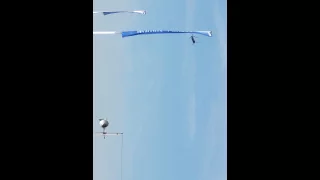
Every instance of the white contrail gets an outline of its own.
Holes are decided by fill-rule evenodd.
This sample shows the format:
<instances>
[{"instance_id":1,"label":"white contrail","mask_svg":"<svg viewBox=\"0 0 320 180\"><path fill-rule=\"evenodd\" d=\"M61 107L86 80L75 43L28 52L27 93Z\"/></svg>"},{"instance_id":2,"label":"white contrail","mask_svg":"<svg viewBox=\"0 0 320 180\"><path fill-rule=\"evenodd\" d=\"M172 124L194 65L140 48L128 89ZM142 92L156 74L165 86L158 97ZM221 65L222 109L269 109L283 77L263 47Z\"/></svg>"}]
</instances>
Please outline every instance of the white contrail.
<instances>
[{"instance_id":1,"label":"white contrail","mask_svg":"<svg viewBox=\"0 0 320 180\"><path fill-rule=\"evenodd\" d=\"M117 34L121 34L121 32L111 31L93 31L93 34L100 35L105 35L108 34L106 35L110 34L108 35Z\"/></svg>"}]
</instances>

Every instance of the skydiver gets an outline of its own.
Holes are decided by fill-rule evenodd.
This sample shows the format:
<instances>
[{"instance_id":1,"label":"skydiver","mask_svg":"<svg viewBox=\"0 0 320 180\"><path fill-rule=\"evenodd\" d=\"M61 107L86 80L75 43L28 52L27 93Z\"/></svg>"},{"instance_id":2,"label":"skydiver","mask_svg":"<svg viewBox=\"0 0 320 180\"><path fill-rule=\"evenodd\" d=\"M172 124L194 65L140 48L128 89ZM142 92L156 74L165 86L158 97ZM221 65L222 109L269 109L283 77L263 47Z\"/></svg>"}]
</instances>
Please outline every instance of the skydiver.
<instances>
[{"instance_id":1,"label":"skydiver","mask_svg":"<svg viewBox=\"0 0 320 180\"><path fill-rule=\"evenodd\" d=\"M193 35L189 38L191 38L193 44L195 44L196 43L195 38L198 38Z\"/></svg>"}]
</instances>

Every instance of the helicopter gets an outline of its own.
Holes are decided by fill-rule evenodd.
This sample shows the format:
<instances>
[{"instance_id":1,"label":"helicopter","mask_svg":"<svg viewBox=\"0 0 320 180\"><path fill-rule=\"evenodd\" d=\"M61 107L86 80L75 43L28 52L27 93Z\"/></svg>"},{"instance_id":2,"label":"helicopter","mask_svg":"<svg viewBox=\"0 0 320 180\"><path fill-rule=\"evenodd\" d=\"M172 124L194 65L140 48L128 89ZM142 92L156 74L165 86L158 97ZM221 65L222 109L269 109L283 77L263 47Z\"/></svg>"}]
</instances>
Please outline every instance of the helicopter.
<instances>
[{"instance_id":1,"label":"helicopter","mask_svg":"<svg viewBox=\"0 0 320 180\"><path fill-rule=\"evenodd\" d=\"M109 120L108 122L107 118L105 119L99 119L99 123L100 127L104 128L103 129L103 132L100 132L96 134L103 135L104 137L105 140L105 136L110 135L121 135L124 133L108 133L107 134L106 129L109 125Z\"/></svg>"}]
</instances>

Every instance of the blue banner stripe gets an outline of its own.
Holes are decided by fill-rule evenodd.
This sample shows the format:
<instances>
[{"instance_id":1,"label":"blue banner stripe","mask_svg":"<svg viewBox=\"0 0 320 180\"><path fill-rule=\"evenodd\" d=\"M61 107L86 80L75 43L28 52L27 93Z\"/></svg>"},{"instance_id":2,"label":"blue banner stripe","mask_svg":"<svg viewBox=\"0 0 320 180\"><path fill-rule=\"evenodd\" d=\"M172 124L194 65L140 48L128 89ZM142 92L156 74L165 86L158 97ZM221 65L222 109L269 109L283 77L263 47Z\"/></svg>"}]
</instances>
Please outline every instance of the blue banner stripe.
<instances>
[{"instance_id":1,"label":"blue banner stripe","mask_svg":"<svg viewBox=\"0 0 320 180\"><path fill-rule=\"evenodd\" d=\"M122 13L120 12L102 12L104 16L105 15L117 13Z\"/></svg>"}]
</instances>

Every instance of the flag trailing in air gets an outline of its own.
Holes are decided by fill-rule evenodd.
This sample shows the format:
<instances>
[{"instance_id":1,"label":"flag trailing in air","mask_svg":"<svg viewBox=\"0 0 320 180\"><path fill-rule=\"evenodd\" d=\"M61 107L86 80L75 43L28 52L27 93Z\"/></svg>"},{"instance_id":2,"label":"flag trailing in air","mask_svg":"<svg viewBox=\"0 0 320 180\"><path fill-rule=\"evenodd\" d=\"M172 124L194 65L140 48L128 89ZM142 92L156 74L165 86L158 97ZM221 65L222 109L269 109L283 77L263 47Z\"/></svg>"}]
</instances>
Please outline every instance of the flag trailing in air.
<instances>
[{"instance_id":1,"label":"flag trailing in air","mask_svg":"<svg viewBox=\"0 0 320 180\"><path fill-rule=\"evenodd\" d=\"M179 31L163 30L145 30L143 31L125 31L121 32L121 34L123 38L126 37L138 35L142 35L155 34L172 34L183 33L196 34L203 35L209 37L213 36L212 35L212 31Z\"/></svg>"},{"instance_id":2,"label":"flag trailing in air","mask_svg":"<svg viewBox=\"0 0 320 180\"><path fill-rule=\"evenodd\" d=\"M144 10L137 10L133 11L106 11L96 12L92 12L95 14L102 13L104 15L108 15L118 13L133 13L142 14L146 14L146 11Z\"/></svg>"}]
</instances>

